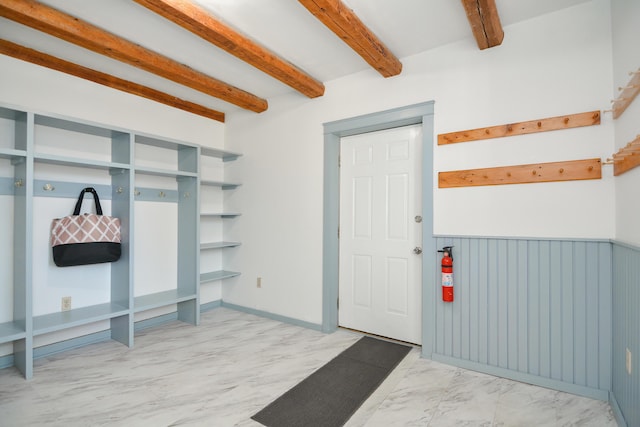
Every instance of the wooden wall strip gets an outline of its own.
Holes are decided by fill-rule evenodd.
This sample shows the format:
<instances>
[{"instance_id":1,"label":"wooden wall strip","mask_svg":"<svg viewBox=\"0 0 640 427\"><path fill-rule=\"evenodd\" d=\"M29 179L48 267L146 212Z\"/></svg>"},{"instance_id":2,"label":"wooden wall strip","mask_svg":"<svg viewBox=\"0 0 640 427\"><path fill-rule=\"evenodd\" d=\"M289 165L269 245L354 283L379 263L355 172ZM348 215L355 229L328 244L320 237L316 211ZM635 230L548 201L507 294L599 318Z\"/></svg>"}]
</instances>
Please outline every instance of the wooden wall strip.
<instances>
[{"instance_id":1,"label":"wooden wall strip","mask_svg":"<svg viewBox=\"0 0 640 427\"><path fill-rule=\"evenodd\" d=\"M613 118L616 119L622 115L627 108L640 93L640 69L631 73L632 77L627 86L619 88L622 92L613 102L612 108L613 112Z\"/></svg>"},{"instance_id":2,"label":"wooden wall strip","mask_svg":"<svg viewBox=\"0 0 640 427\"><path fill-rule=\"evenodd\" d=\"M592 111L588 112L575 114L522 122L448 133L438 135L438 145L442 145L479 140L526 134L549 131L573 128L600 124L600 111Z\"/></svg>"},{"instance_id":3,"label":"wooden wall strip","mask_svg":"<svg viewBox=\"0 0 640 427\"><path fill-rule=\"evenodd\" d=\"M439 188L497 185L546 182L597 179L601 179L601 161L598 157L591 159L557 162L510 166L489 168L439 172Z\"/></svg>"},{"instance_id":4,"label":"wooden wall strip","mask_svg":"<svg viewBox=\"0 0 640 427\"><path fill-rule=\"evenodd\" d=\"M613 155L614 167L614 176L618 176L636 167L640 166L640 134L635 140L631 142L625 147L621 149L615 154Z\"/></svg>"}]
</instances>

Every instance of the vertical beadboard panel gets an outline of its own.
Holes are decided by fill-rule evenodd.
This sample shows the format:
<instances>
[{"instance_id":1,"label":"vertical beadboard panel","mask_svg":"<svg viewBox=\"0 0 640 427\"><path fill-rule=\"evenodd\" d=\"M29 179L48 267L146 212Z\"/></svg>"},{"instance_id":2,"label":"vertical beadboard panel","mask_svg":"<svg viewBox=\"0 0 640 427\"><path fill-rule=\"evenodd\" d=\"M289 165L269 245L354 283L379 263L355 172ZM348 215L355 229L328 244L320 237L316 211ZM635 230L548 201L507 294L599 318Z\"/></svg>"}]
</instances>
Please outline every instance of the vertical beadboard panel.
<instances>
[{"instance_id":1,"label":"vertical beadboard panel","mask_svg":"<svg viewBox=\"0 0 640 427\"><path fill-rule=\"evenodd\" d=\"M438 248L454 244L454 268L455 302L444 303L438 298L436 320L435 354L452 358L591 389L608 391L611 387L611 345L608 340L612 323L611 302L612 277L611 244L607 242L589 241L440 237L436 239Z\"/></svg>"},{"instance_id":2,"label":"vertical beadboard panel","mask_svg":"<svg viewBox=\"0 0 640 427\"><path fill-rule=\"evenodd\" d=\"M540 365L539 375L546 378L550 378L551 366L550 341L551 334L550 313L550 283L549 279L550 259L550 241L541 241L539 255L539 278L538 285L540 290L539 297L539 320L540 324L539 329L540 336L539 343L539 367Z\"/></svg>"},{"instance_id":3,"label":"vertical beadboard panel","mask_svg":"<svg viewBox=\"0 0 640 427\"><path fill-rule=\"evenodd\" d=\"M528 265L528 291L529 299L528 310L529 314L528 329L529 335L528 346L529 356L528 354L529 366L527 372L534 375L540 375L540 306L539 251L540 242L536 241L530 241L528 245L528 255L527 259Z\"/></svg>"},{"instance_id":4,"label":"vertical beadboard panel","mask_svg":"<svg viewBox=\"0 0 640 427\"><path fill-rule=\"evenodd\" d=\"M612 392L628 426L636 426L640 425L640 373L640 248L634 248L613 244L613 301L612 380ZM626 370L626 348L632 352L632 372L630 376Z\"/></svg>"}]
</instances>

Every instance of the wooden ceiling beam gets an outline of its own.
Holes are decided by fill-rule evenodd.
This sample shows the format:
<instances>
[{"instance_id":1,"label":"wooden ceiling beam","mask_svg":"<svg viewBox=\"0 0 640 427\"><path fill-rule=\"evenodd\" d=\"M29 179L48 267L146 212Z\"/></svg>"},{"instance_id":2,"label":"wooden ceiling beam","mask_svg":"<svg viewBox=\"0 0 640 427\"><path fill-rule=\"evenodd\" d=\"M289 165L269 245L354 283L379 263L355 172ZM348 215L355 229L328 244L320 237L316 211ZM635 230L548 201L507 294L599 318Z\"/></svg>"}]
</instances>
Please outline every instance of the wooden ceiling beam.
<instances>
[{"instance_id":1,"label":"wooden ceiling beam","mask_svg":"<svg viewBox=\"0 0 640 427\"><path fill-rule=\"evenodd\" d=\"M0 39L0 53L18 59L65 73L128 93L142 97L185 111L221 122L225 122L225 114L221 112L184 100L154 89L104 73L58 58L36 50L22 46L6 40Z\"/></svg>"},{"instance_id":2,"label":"wooden ceiling beam","mask_svg":"<svg viewBox=\"0 0 640 427\"><path fill-rule=\"evenodd\" d=\"M260 112L267 110L267 101L231 85L225 83L129 41L67 14L33 0L0 0L0 16L1 16L98 53L136 67L251 111Z\"/></svg>"},{"instance_id":3,"label":"wooden ceiling beam","mask_svg":"<svg viewBox=\"0 0 640 427\"><path fill-rule=\"evenodd\" d=\"M504 32L500 20L499 14L494 0L462 0L471 29L478 46L481 50L500 45L504 37Z\"/></svg>"},{"instance_id":4,"label":"wooden ceiling beam","mask_svg":"<svg viewBox=\"0 0 640 427\"><path fill-rule=\"evenodd\" d=\"M274 53L241 34L217 19L200 7L189 1L181 0L133 0L137 3L160 15L196 35L222 49L289 86L310 98L322 96L325 89L323 83L315 79L296 66L281 58Z\"/></svg>"},{"instance_id":5,"label":"wooden ceiling beam","mask_svg":"<svg viewBox=\"0 0 640 427\"><path fill-rule=\"evenodd\" d=\"M388 77L398 75L402 70L402 64L386 46L369 28L365 26L355 13L339 0L299 0L299 2L348 45L383 76Z\"/></svg>"}]
</instances>

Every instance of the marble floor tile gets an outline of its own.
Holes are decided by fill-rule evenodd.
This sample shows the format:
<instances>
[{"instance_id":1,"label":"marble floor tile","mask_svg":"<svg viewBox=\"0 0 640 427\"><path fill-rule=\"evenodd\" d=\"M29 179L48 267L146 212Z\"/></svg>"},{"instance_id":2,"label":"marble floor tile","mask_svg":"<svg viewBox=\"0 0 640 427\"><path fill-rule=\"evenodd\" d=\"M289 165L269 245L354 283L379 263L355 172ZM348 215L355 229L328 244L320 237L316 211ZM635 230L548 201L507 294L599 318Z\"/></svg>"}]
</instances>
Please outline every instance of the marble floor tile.
<instances>
[{"instance_id":1,"label":"marble floor tile","mask_svg":"<svg viewBox=\"0 0 640 427\"><path fill-rule=\"evenodd\" d=\"M359 339L361 334L345 330L327 334L223 308L203 313L200 327L175 322L136 333L135 348L128 348L114 341L99 343L36 360L33 380L25 381L15 368L0 370L0 427L45 426L181 426L260 427L250 417ZM415 347L347 423L347 427L432 426L582 426L607 427L617 425L607 403L512 381L458 368L420 358L420 349Z\"/></svg>"}]
</instances>

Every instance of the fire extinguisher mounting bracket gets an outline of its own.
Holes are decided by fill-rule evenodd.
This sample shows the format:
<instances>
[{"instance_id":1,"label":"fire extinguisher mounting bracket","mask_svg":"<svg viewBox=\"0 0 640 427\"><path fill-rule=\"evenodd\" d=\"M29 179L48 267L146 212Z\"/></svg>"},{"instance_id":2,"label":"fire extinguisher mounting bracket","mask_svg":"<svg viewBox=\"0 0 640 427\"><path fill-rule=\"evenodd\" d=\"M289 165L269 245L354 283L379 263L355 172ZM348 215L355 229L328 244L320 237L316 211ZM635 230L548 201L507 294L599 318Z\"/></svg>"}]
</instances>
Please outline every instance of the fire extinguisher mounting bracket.
<instances>
[{"instance_id":1,"label":"fire extinguisher mounting bracket","mask_svg":"<svg viewBox=\"0 0 640 427\"><path fill-rule=\"evenodd\" d=\"M446 256L450 257L453 261L452 250L452 248L455 246L446 246L436 252L441 253L443 253L445 257Z\"/></svg>"}]
</instances>

